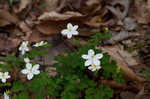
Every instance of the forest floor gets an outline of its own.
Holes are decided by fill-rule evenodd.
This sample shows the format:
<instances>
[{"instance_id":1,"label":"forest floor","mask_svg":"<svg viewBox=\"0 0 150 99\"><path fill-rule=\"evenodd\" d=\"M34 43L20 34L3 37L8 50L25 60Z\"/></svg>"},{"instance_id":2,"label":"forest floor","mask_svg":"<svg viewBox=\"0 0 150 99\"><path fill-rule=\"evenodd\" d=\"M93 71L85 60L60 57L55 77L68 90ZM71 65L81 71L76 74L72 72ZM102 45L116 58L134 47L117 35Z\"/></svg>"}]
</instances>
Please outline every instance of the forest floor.
<instances>
[{"instance_id":1,"label":"forest floor","mask_svg":"<svg viewBox=\"0 0 150 99\"><path fill-rule=\"evenodd\" d=\"M23 41L27 41L31 44L44 40L52 44L52 47L45 48L49 53L42 57L38 57L34 60L41 65L45 66L45 68L50 71L51 75L56 73L54 66L53 68L54 60L54 56L65 55L68 49L69 50L73 51L77 48L76 43L77 43L81 46L87 43L88 38L89 38L96 33L99 32L103 33L106 28L112 35L109 40L100 39L100 47L104 52L108 52L111 56L113 60L115 60L124 72L126 77L127 82L125 85L116 83L112 80L105 80L101 82L102 84L109 85L114 89L115 97L114 99L150 99L150 84L147 76L143 74L143 70L150 70L150 12L150 0L0 0L0 61L2 61L4 56L11 55L18 55L18 48ZM79 34L72 39L67 39L60 34L61 30L66 29L67 23L71 23L80 26L78 30Z\"/></svg>"}]
</instances>

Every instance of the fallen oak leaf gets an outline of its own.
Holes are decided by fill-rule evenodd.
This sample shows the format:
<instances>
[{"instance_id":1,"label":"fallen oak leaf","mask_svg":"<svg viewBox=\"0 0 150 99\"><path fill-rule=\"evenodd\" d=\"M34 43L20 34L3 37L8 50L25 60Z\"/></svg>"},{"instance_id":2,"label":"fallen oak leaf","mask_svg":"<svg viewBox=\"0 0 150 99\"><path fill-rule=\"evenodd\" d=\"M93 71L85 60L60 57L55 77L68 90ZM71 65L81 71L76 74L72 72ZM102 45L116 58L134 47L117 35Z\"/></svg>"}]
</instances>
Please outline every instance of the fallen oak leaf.
<instances>
[{"instance_id":1,"label":"fallen oak leaf","mask_svg":"<svg viewBox=\"0 0 150 99\"><path fill-rule=\"evenodd\" d=\"M19 21L15 16L14 17L12 13L11 15L8 11L0 9L0 26L5 26L13 23L14 24L18 23Z\"/></svg>"},{"instance_id":2,"label":"fallen oak leaf","mask_svg":"<svg viewBox=\"0 0 150 99\"><path fill-rule=\"evenodd\" d=\"M9 38L2 38L0 37L1 38L0 41L0 51L11 51L15 48L18 47L19 43L20 45L21 40L17 39Z\"/></svg>"},{"instance_id":3,"label":"fallen oak leaf","mask_svg":"<svg viewBox=\"0 0 150 99\"><path fill-rule=\"evenodd\" d=\"M46 12L42 14L42 15L38 17L38 20L50 20L55 21L66 20L72 18L79 17L83 17L83 15L81 13L77 12L68 11L64 13L61 13L63 14L53 11L49 12Z\"/></svg>"},{"instance_id":4,"label":"fallen oak leaf","mask_svg":"<svg viewBox=\"0 0 150 99\"><path fill-rule=\"evenodd\" d=\"M20 2L18 12L22 11L23 9L27 7L27 5L31 4L32 0L20 0Z\"/></svg>"},{"instance_id":5,"label":"fallen oak leaf","mask_svg":"<svg viewBox=\"0 0 150 99\"><path fill-rule=\"evenodd\" d=\"M52 35L60 33L61 30L65 28L66 24L64 21L60 21L56 22L54 21L50 21L48 22L43 22L37 25L36 28L37 30L45 35Z\"/></svg>"},{"instance_id":6,"label":"fallen oak leaf","mask_svg":"<svg viewBox=\"0 0 150 99\"><path fill-rule=\"evenodd\" d=\"M120 53L118 46L104 46L106 47L101 47L101 49L105 52L109 53L110 56L111 54L112 59L116 61L118 66L124 71L125 75L126 78L131 80L141 82L145 81L145 79L138 76L136 76L136 74L129 68L127 63L125 62L128 62L124 60L118 53L118 50ZM133 60L131 57L130 60L132 59Z\"/></svg>"}]
</instances>

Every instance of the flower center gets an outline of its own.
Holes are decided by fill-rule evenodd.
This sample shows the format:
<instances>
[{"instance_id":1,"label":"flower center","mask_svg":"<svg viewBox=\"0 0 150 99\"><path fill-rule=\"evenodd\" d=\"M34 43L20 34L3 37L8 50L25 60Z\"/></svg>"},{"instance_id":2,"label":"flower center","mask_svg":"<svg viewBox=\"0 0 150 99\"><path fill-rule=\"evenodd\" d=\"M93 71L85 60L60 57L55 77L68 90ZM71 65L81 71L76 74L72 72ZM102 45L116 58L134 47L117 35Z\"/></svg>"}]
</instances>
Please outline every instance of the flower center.
<instances>
[{"instance_id":1,"label":"flower center","mask_svg":"<svg viewBox=\"0 0 150 99\"><path fill-rule=\"evenodd\" d=\"M32 72L32 68L30 68L29 71Z\"/></svg>"},{"instance_id":2,"label":"flower center","mask_svg":"<svg viewBox=\"0 0 150 99\"><path fill-rule=\"evenodd\" d=\"M36 44L38 45L39 46L40 46L40 42Z\"/></svg>"},{"instance_id":3,"label":"flower center","mask_svg":"<svg viewBox=\"0 0 150 99\"><path fill-rule=\"evenodd\" d=\"M23 45L20 47L25 48L25 46Z\"/></svg>"},{"instance_id":4,"label":"flower center","mask_svg":"<svg viewBox=\"0 0 150 99\"><path fill-rule=\"evenodd\" d=\"M4 78L5 77L5 73L2 73L2 77Z\"/></svg>"},{"instance_id":5,"label":"flower center","mask_svg":"<svg viewBox=\"0 0 150 99\"><path fill-rule=\"evenodd\" d=\"M92 58L93 59L95 55L94 55L90 57Z\"/></svg>"},{"instance_id":6,"label":"flower center","mask_svg":"<svg viewBox=\"0 0 150 99\"><path fill-rule=\"evenodd\" d=\"M93 68L96 68L96 65L94 63Z\"/></svg>"},{"instance_id":7,"label":"flower center","mask_svg":"<svg viewBox=\"0 0 150 99\"><path fill-rule=\"evenodd\" d=\"M68 28L68 32L69 30L71 33L72 29L73 28Z\"/></svg>"}]
</instances>

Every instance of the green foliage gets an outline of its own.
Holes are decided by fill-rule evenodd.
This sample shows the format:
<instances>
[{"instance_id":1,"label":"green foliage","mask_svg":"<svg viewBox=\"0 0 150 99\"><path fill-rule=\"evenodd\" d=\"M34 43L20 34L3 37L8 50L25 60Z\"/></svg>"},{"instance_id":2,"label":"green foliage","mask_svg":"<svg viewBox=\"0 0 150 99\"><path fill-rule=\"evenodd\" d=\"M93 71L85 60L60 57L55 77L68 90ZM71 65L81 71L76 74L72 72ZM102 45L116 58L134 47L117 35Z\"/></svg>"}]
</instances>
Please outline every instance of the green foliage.
<instances>
[{"instance_id":1,"label":"green foliage","mask_svg":"<svg viewBox=\"0 0 150 99\"><path fill-rule=\"evenodd\" d=\"M100 38L102 39L109 40L112 35L111 32L110 34L108 28L106 28L104 32L105 33L99 33L99 32L92 36L91 37L90 41L89 39L89 44L94 45L92 46L96 46L99 42Z\"/></svg>"},{"instance_id":2,"label":"green foliage","mask_svg":"<svg viewBox=\"0 0 150 99\"><path fill-rule=\"evenodd\" d=\"M12 88L12 92L18 92L24 90L26 88L25 84L24 84L20 81L15 81Z\"/></svg>"},{"instance_id":3,"label":"green foliage","mask_svg":"<svg viewBox=\"0 0 150 99\"><path fill-rule=\"evenodd\" d=\"M109 99L113 97L113 92L110 88L109 86L104 86L100 85L96 88L89 88L86 90L86 94L85 99Z\"/></svg>"},{"instance_id":4,"label":"green foliage","mask_svg":"<svg viewBox=\"0 0 150 99\"><path fill-rule=\"evenodd\" d=\"M142 72L146 77L147 81L150 82L150 70L143 70Z\"/></svg>"},{"instance_id":5,"label":"green foliage","mask_svg":"<svg viewBox=\"0 0 150 99\"><path fill-rule=\"evenodd\" d=\"M113 96L113 90L108 86L104 86L99 84L99 79L101 74L105 79L113 80L112 79L119 83L124 82L123 76L123 71L117 66L116 62L110 59L110 55L107 54L109 53L103 53L103 57L101 60L101 64L102 70L93 72L87 69L84 65L85 60L81 57L82 55L87 53L89 49L93 49L96 54L98 53L102 53L102 51L94 48L98 45L100 38L104 39L108 39L112 35L108 34L108 29L105 29L105 30L104 34L98 33L92 36L88 44L84 45L76 50L78 52L74 52L68 51L67 56L59 56L55 57L55 64L52 65L56 68L57 74L55 77L51 78L48 76L48 72L44 71L41 71L40 74L35 76L31 81L27 81L23 82L19 78L18 76L15 76L12 81L12 86L8 89L11 91L12 99L29 99L31 94L32 96L33 94L34 99L44 99L42 98L46 95L50 95L53 99L111 99ZM48 52L43 50L43 47L33 47L31 50L22 57L17 58L19 57L9 55L9 56L5 57L4 62L4 64L0 64L0 66L4 72L7 71L12 71L14 67L20 70L24 65L25 67L25 63L23 59L29 57L27 58L32 59L38 56L44 56ZM46 43L44 47L50 46ZM19 75L17 71L15 75ZM79 43L78 40L77 43Z\"/></svg>"},{"instance_id":6,"label":"green foliage","mask_svg":"<svg viewBox=\"0 0 150 99\"><path fill-rule=\"evenodd\" d=\"M102 53L102 51L100 50L95 49L95 47L99 42L99 40L100 34L96 34L90 39L88 44L83 46L79 48L77 52L68 52L67 56L57 56L55 59L56 63L53 65L56 67L57 73L58 73L56 77L51 80L50 85L47 90L47 93L53 97L53 99L58 99L56 98L63 99L104 99L108 99L112 98L113 94L113 92L110 88L109 86L103 86L99 85L98 80L97 82L98 78L99 72L95 72L93 73L87 69L84 65L84 61L81 56L87 52L88 52L89 49L93 49L96 53ZM118 66L117 66L115 61L111 61L110 58L110 56L106 53L104 53L104 57L101 60L101 65L103 70L102 75L104 78L109 79L113 79L120 83L120 82L124 82L123 75L123 73L121 69L118 69Z\"/></svg>"}]
</instances>

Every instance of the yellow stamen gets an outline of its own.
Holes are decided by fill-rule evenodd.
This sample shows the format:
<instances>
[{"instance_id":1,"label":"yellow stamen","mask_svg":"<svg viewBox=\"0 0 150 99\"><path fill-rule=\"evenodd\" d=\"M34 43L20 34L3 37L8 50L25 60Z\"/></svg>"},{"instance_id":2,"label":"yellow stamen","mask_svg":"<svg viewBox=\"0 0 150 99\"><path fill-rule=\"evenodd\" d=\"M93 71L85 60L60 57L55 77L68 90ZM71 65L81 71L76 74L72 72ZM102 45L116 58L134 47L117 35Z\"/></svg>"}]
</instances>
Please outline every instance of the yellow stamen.
<instances>
[{"instance_id":1,"label":"yellow stamen","mask_svg":"<svg viewBox=\"0 0 150 99\"><path fill-rule=\"evenodd\" d=\"M96 65L94 63L93 68L96 68Z\"/></svg>"},{"instance_id":2,"label":"yellow stamen","mask_svg":"<svg viewBox=\"0 0 150 99\"><path fill-rule=\"evenodd\" d=\"M5 77L5 73L2 73L2 77L4 78Z\"/></svg>"},{"instance_id":3,"label":"yellow stamen","mask_svg":"<svg viewBox=\"0 0 150 99\"><path fill-rule=\"evenodd\" d=\"M73 28L68 28L68 32L69 30L71 33L72 29Z\"/></svg>"}]
</instances>

